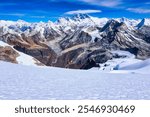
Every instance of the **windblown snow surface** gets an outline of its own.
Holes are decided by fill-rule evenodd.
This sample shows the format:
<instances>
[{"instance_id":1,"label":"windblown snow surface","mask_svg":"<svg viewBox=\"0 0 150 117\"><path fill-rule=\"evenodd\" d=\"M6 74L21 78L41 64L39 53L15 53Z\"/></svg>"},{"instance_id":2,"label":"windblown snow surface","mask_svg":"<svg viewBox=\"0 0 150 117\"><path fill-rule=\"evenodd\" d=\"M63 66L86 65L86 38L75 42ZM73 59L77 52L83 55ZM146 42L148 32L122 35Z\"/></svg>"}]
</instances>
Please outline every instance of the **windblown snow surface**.
<instances>
[{"instance_id":1,"label":"windblown snow surface","mask_svg":"<svg viewBox=\"0 0 150 117\"><path fill-rule=\"evenodd\" d=\"M128 70L126 65L126 70L116 70L117 72L113 71L109 71L95 70L75 70L56 68L50 67L46 67L24 66L19 64L15 64L4 62L0 62L0 99L24 99L22 100L31 99L44 99L42 100L49 99L87 99L103 99L107 100L108 99L112 100L117 99L150 99L150 67L149 60L138 63L133 63L132 70ZM147 62L149 65L144 66ZM142 67L136 67L140 65ZM131 68L131 65L128 67ZM133 68L134 65L134 70Z\"/></svg>"}]
</instances>

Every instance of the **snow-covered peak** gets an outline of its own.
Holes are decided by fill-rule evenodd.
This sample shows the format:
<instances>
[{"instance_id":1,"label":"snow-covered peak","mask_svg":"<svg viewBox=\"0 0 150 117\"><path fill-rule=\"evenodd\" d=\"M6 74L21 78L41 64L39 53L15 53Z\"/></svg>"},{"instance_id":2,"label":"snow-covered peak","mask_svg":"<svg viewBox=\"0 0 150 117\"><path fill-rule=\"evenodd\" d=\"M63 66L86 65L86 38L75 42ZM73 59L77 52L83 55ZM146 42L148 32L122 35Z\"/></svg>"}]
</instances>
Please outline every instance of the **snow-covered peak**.
<instances>
[{"instance_id":1,"label":"snow-covered peak","mask_svg":"<svg viewBox=\"0 0 150 117\"><path fill-rule=\"evenodd\" d=\"M136 26L139 28L141 28L143 26L150 26L150 19L146 18L142 19L142 21Z\"/></svg>"},{"instance_id":2,"label":"snow-covered peak","mask_svg":"<svg viewBox=\"0 0 150 117\"><path fill-rule=\"evenodd\" d=\"M121 20L119 21L124 22L128 22L130 20L124 17L123 17L119 19Z\"/></svg>"},{"instance_id":3,"label":"snow-covered peak","mask_svg":"<svg viewBox=\"0 0 150 117\"><path fill-rule=\"evenodd\" d=\"M63 27L63 28L67 27L67 29L70 29L71 27L80 26L84 26L91 25L92 24L93 26L93 23L90 17L91 16L89 16L85 14L76 14L76 15L69 17L62 17L58 19L55 23L55 24Z\"/></svg>"},{"instance_id":4,"label":"snow-covered peak","mask_svg":"<svg viewBox=\"0 0 150 117\"><path fill-rule=\"evenodd\" d=\"M19 20L21 19L17 20L17 23L24 24L29 24L29 23L23 20Z\"/></svg>"},{"instance_id":5,"label":"snow-covered peak","mask_svg":"<svg viewBox=\"0 0 150 117\"><path fill-rule=\"evenodd\" d=\"M81 20L88 18L89 18L91 17L87 14L77 14L72 17L73 20L78 20L76 21Z\"/></svg>"},{"instance_id":6,"label":"snow-covered peak","mask_svg":"<svg viewBox=\"0 0 150 117\"><path fill-rule=\"evenodd\" d=\"M72 20L68 17L63 17L59 18L56 22L56 24L61 24L66 25L72 23Z\"/></svg>"},{"instance_id":7,"label":"snow-covered peak","mask_svg":"<svg viewBox=\"0 0 150 117\"><path fill-rule=\"evenodd\" d=\"M20 25L18 26L26 25L30 25L32 23L29 23L23 20L12 21L6 20L0 20L0 27L3 26L10 26L15 25L13 26Z\"/></svg>"},{"instance_id":8,"label":"snow-covered peak","mask_svg":"<svg viewBox=\"0 0 150 117\"><path fill-rule=\"evenodd\" d=\"M13 25L15 22L13 21L1 20L0 21L0 27Z\"/></svg>"},{"instance_id":9,"label":"snow-covered peak","mask_svg":"<svg viewBox=\"0 0 150 117\"><path fill-rule=\"evenodd\" d=\"M133 27L137 25L140 21L141 20L130 19L123 17L122 18L118 18L114 19L121 23L122 22L126 24L128 26L132 26L130 27L134 26Z\"/></svg>"},{"instance_id":10,"label":"snow-covered peak","mask_svg":"<svg viewBox=\"0 0 150 117\"><path fill-rule=\"evenodd\" d=\"M103 18L91 17L92 21L97 25L101 27L102 27L110 20L107 18Z\"/></svg>"},{"instance_id":11,"label":"snow-covered peak","mask_svg":"<svg viewBox=\"0 0 150 117\"><path fill-rule=\"evenodd\" d=\"M59 18L58 22L57 20L55 24L60 25L64 27L66 26L66 27L70 26L68 27L77 26L85 26L83 27L92 26L98 25L96 26L102 27L106 24L109 19L107 18L99 18L90 16L87 14L76 14L76 15L69 17L65 17Z\"/></svg>"},{"instance_id":12,"label":"snow-covered peak","mask_svg":"<svg viewBox=\"0 0 150 117\"><path fill-rule=\"evenodd\" d=\"M126 24L126 25L129 29L133 29L136 26L140 27L144 25L150 25L150 19L143 19L140 23L140 20L130 19L124 17L122 18L109 19L107 18L101 18L90 16L87 14L76 14L76 15L68 17L62 17L57 20L59 21L54 22L48 21L46 24L45 22L31 23L22 20L14 21L10 21L0 20L0 35L3 34L3 35L8 33L20 35L23 33L28 36L32 36L38 33L39 35L40 33L42 38L46 37L45 36L44 33L49 34L56 33L60 35L63 33L61 32L66 32L75 31L78 27L82 28L97 27L103 27L107 24L108 20L112 25L114 21L114 24L116 21L120 23L122 22Z\"/></svg>"},{"instance_id":13,"label":"snow-covered peak","mask_svg":"<svg viewBox=\"0 0 150 117\"><path fill-rule=\"evenodd\" d=\"M67 24L79 22L81 22L86 19L90 19L91 17L89 15L85 14L76 14L70 17L63 17L59 18L56 22L58 24L65 24L63 25Z\"/></svg>"}]
</instances>

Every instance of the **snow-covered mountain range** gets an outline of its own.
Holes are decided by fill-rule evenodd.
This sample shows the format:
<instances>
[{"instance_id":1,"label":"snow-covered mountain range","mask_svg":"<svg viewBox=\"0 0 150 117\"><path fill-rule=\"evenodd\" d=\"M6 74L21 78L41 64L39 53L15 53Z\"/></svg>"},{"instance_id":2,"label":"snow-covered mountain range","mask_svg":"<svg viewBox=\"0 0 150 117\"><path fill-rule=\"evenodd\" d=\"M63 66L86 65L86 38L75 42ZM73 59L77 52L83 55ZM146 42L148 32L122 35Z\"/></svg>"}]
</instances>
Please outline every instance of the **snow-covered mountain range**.
<instances>
[{"instance_id":1,"label":"snow-covered mountain range","mask_svg":"<svg viewBox=\"0 0 150 117\"><path fill-rule=\"evenodd\" d=\"M41 22L35 23L31 23L20 20L16 21L8 21L0 20L0 93L0 99L106 99L110 100L113 99L150 99L150 58L150 20L149 18L134 20L136 19L118 18L113 19L92 17L86 14L78 14L71 17L63 17L54 22L48 21L47 23ZM75 69L90 69L88 70L73 70ZM65 68L74 68L72 69L63 69ZM11 64L13 63L19 63L17 64ZM61 68L55 68L57 67L63 67ZM48 67L53 66L55 67Z\"/></svg>"},{"instance_id":2,"label":"snow-covered mountain range","mask_svg":"<svg viewBox=\"0 0 150 117\"><path fill-rule=\"evenodd\" d=\"M149 18L134 20L136 19L118 18L114 19L93 17L86 14L78 14L71 17L63 17L59 19L55 22L48 21L47 23L42 22L36 23L31 23L20 20L16 21L17 22L12 21L8 21L0 20L0 41L8 44L12 49L23 53L33 57L38 63L49 66L53 66L66 68L87 69L98 66L104 63L119 56L114 56L113 51L119 50L123 51L127 51L135 55L135 58L141 60L146 59L150 57L150 19ZM17 55L12 58L14 59L3 59L6 58L3 54L8 55L4 50L2 54L1 52L0 59L3 60L19 63L16 61ZM1 49L6 50L2 46Z\"/></svg>"}]
</instances>

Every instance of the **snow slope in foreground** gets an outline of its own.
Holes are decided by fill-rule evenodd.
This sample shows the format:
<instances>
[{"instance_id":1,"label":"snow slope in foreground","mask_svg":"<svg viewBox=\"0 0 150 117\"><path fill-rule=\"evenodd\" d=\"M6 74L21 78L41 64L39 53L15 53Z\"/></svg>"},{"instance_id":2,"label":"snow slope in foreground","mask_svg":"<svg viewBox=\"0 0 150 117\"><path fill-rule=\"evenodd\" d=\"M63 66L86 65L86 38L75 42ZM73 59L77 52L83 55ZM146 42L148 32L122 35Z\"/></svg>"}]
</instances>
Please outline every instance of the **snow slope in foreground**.
<instances>
[{"instance_id":1,"label":"snow slope in foreground","mask_svg":"<svg viewBox=\"0 0 150 117\"><path fill-rule=\"evenodd\" d=\"M150 74L150 59L148 59L146 60L141 61L137 61L134 63L135 62L128 64L119 64L116 66L118 70L110 71L112 73L135 73L146 74Z\"/></svg>"},{"instance_id":2,"label":"snow slope in foreground","mask_svg":"<svg viewBox=\"0 0 150 117\"><path fill-rule=\"evenodd\" d=\"M119 70L131 70L144 69L144 68L149 66L150 68L150 59L148 59L146 60L134 63L124 66L121 65L121 63L118 67Z\"/></svg>"},{"instance_id":3,"label":"snow slope in foreground","mask_svg":"<svg viewBox=\"0 0 150 117\"><path fill-rule=\"evenodd\" d=\"M39 67L25 66L3 62L0 62L0 99L150 99L150 74L129 73L109 73L103 72L99 70L89 70L85 71L81 70L71 70L58 68L46 67Z\"/></svg>"}]
</instances>

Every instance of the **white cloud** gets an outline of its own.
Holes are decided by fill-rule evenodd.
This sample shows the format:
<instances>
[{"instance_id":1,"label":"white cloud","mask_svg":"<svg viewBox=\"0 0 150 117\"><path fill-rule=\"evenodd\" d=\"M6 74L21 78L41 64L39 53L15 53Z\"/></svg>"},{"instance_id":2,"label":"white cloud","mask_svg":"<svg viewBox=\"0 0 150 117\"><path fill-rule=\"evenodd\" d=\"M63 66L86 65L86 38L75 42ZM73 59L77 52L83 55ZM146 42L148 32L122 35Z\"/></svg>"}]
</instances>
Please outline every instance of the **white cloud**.
<instances>
[{"instance_id":1,"label":"white cloud","mask_svg":"<svg viewBox=\"0 0 150 117\"><path fill-rule=\"evenodd\" d=\"M0 3L0 6L12 6L17 5L17 3Z\"/></svg>"},{"instance_id":2,"label":"white cloud","mask_svg":"<svg viewBox=\"0 0 150 117\"><path fill-rule=\"evenodd\" d=\"M109 7L113 7L117 6L121 4L121 2L117 1L103 1L99 4L102 6Z\"/></svg>"},{"instance_id":3,"label":"white cloud","mask_svg":"<svg viewBox=\"0 0 150 117\"><path fill-rule=\"evenodd\" d=\"M75 11L69 11L64 14L66 14L70 15L73 14L77 14L81 13L84 14L89 13L87 14L94 13L99 13L103 11L99 10L77 10Z\"/></svg>"},{"instance_id":4,"label":"white cloud","mask_svg":"<svg viewBox=\"0 0 150 117\"><path fill-rule=\"evenodd\" d=\"M47 17L44 16L29 16L32 18L42 18L40 19L45 18Z\"/></svg>"},{"instance_id":5,"label":"white cloud","mask_svg":"<svg viewBox=\"0 0 150 117\"><path fill-rule=\"evenodd\" d=\"M115 7L120 5L121 3L122 5L122 0L78 0L84 2L95 5L107 7Z\"/></svg>"},{"instance_id":6,"label":"white cloud","mask_svg":"<svg viewBox=\"0 0 150 117\"><path fill-rule=\"evenodd\" d=\"M17 13L0 13L0 15L7 16L16 16L21 17L25 16L25 14Z\"/></svg>"},{"instance_id":7,"label":"white cloud","mask_svg":"<svg viewBox=\"0 0 150 117\"><path fill-rule=\"evenodd\" d=\"M128 8L127 10L131 12L140 13L144 13L142 14L146 13L150 13L150 9L146 9L138 8Z\"/></svg>"},{"instance_id":8,"label":"white cloud","mask_svg":"<svg viewBox=\"0 0 150 117\"><path fill-rule=\"evenodd\" d=\"M146 2L145 4L149 5L150 3L150 2Z\"/></svg>"}]
</instances>

